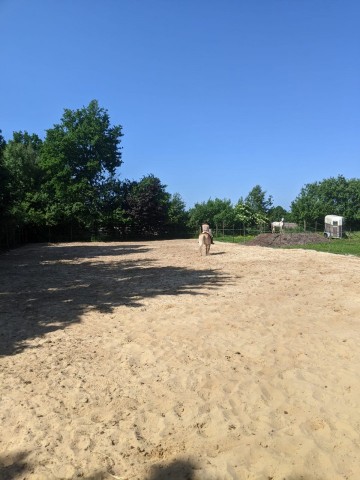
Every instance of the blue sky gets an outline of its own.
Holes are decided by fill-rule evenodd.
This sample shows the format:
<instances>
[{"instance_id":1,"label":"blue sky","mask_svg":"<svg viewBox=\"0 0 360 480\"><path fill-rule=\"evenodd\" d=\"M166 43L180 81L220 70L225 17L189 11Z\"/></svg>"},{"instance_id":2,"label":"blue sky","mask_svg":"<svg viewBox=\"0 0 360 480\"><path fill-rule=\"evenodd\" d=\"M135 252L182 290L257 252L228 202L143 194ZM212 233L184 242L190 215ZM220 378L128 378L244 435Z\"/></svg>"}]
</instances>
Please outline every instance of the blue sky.
<instances>
[{"instance_id":1,"label":"blue sky","mask_svg":"<svg viewBox=\"0 0 360 480\"><path fill-rule=\"evenodd\" d=\"M347 178L358 178L360 164L360 2L355 0L48 0L0 0L0 53L1 63L0 86L0 128L6 140L11 139L13 131L25 130L44 138L46 130L60 121L65 108L76 109L87 105L94 98L109 112L111 123L123 125L121 179L138 180L149 173L159 177L170 193L180 193L188 208L211 198L226 198L235 203L257 184L273 198L274 204L288 208L305 184L342 174Z\"/></svg>"}]
</instances>

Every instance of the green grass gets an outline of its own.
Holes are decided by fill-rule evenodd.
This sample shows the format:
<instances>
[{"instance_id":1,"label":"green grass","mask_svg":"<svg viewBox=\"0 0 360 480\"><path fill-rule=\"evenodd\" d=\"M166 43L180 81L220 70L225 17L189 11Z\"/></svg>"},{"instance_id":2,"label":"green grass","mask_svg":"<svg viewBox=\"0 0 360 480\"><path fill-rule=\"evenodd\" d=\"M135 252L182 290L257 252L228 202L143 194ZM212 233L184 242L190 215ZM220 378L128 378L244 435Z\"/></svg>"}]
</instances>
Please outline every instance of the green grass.
<instances>
[{"instance_id":1,"label":"green grass","mask_svg":"<svg viewBox=\"0 0 360 480\"><path fill-rule=\"evenodd\" d=\"M352 232L354 233L348 234L348 238L335 239L331 239L326 242L317 244L297 245L282 247L292 249L296 248L312 250L336 254L347 255L351 255L360 256L360 232Z\"/></svg>"},{"instance_id":2,"label":"green grass","mask_svg":"<svg viewBox=\"0 0 360 480\"><path fill-rule=\"evenodd\" d=\"M234 243L243 243L247 241L252 240L257 235L245 235L247 236L240 235L236 235L232 236L226 235L228 236L218 236L214 237L214 242L219 241L219 242Z\"/></svg>"},{"instance_id":3,"label":"green grass","mask_svg":"<svg viewBox=\"0 0 360 480\"><path fill-rule=\"evenodd\" d=\"M330 239L329 241L317 244L294 245L281 247L281 248L294 249L305 249L336 254L360 256L360 232L347 233L347 238L335 239ZM244 236L240 235L230 236L218 236L214 238L214 242L243 243L252 239L257 235L250 235Z\"/></svg>"}]
</instances>

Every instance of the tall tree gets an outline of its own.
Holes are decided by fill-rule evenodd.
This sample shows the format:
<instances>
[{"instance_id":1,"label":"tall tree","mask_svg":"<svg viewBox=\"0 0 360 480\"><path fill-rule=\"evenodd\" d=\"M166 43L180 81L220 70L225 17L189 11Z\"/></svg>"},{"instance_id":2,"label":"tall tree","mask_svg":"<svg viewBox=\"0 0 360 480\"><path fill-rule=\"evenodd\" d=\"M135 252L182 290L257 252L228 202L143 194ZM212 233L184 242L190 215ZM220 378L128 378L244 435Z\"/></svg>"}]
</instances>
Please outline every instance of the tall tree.
<instances>
[{"instance_id":1,"label":"tall tree","mask_svg":"<svg viewBox=\"0 0 360 480\"><path fill-rule=\"evenodd\" d=\"M0 129L0 220L4 215L8 208L9 204L9 174L8 170L5 165L4 160L4 154L6 146L6 141L2 135L2 131Z\"/></svg>"},{"instance_id":2,"label":"tall tree","mask_svg":"<svg viewBox=\"0 0 360 480\"><path fill-rule=\"evenodd\" d=\"M101 199L107 187L108 182L114 178L116 170L122 163L121 158L120 143L122 135L122 126L110 126L110 119L107 111L99 106L97 100L92 100L87 107L76 110L65 109L60 124L56 124L52 129L47 130L41 157L41 161L45 174L44 190L48 198L46 216L48 224L60 222L75 222L88 228L96 230L101 220Z\"/></svg>"},{"instance_id":3,"label":"tall tree","mask_svg":"<svg viewBox=\"0 0 360 480\"><path fill-rule=\"evenodd\" d=\"M168 226L171 234L175 234L175 233L183 235L187 232L188 213L186 210L186 206L184 201L179 193L176 193L171 196L169 200L168 217Z\"/></svg>"},{"instance_id":4,"label":"tall tree","mask_svg":"<svg viewBox=\"0 0 360 480\"><path fill-rule=\"evenodd\" d=\"M225 229L234 226L236 218L233 206L230 200L225 199L223 200L218 200L216 205L218 210L214 217L214 221L216 232L221 228L222 230L222 234L225 235Z\"/></svg>"},{"instance_id":5,"label":"tall tree","mask_svg":"<svg viewBox=\"0 0 360 480\"><path fill-rule=\"evenodd\" d=\"M270 222L276 221L280 221L282 217L288 221L290 217L290 216L286 209L285 209L281 206L278 206L271 208L268 213L268 218Z\"/></svg>"},{"instance_id":6,"label":"tall tree","mask_svg":"<svg viewBox=\"0 0 360 480\"><path fill-rule=\"evenodd\" d=\"M262 190L261 185L255 185L249 193L245 199L245 203L247 203L250 208L252 212L264 215L266 216L273 204L272 196L268 196L266 199L266 192Z\"/></svg>"},{"instance_id":7,"label":"tall tree","mask_svg":"<svg viewBox=\"0 0 360 480\"><path fill-rule=\"evenodd\" d=\"M244 227L251 227L256 226L261 218L257 218L263 214L258 214L252 209L250 204L241 197L237 203L234 208L235 216L237 222Z\"/></svg>"},{"instance_id":8,"label":"tall tree","mask_svg":"<svg viewBox=\"0 0 360 480\"><path fill-rule=\"evenodd\" d=\"M235 206L235 217L240 224L244 227L255 227L262 230L265 229L268 223L268 215L272 205L272 197L270 196L266 199L266 194L259 185L255 185L244 200L242 196Z\"/></svg>"},{"instance_id":9,"label":"tall tree","mask_svg":"<svg viewBox=\"0 0 360 480\"><path fill-rule=\"evenodd\" d=\"M214 200L210 198L207 202L197 203L189 210L189 226L196 229L200 227L203 222L207 221L213 229L231 225L232 221L232 217L230 212L232 209L231 201L227 199L222 199L216 198Z\"/></svg>"},{"instance_id":10,"label":"tall tree","mask_svg":"<svg viewBox=\"0 0 360 480\"><path fill-rule=\"evenodd\" d=\"M133 182L127 197L128 213L133 230L136 235L145 236L160 235L165 233L168 222L168 217L170 194L166 192L166 186L162 184L160 180L152 174L144 177L138 182Z\"/></svg>"},{"instance_id":11,"label":"tall tree","mask_svg":"<svg viewBox=\"0 0 360 480\"><path fill-rule=\"evenodd\" d=\"M306 185L302 188L300 193L291 204L291 211L294 218L297 222L305 222L312 225L316 223L323 224L325 215L334 214L344 216L348 227L355 227L359 225L360 219L360 179L354 179L347 180L344 176L340 175L337 177L331 177L318 182L311 183Z\"/></svg>"},{"instance_id":12,"label":"tall tree","mask_svg":"<svg viewBox=\"0 0 360 480\"><path fill-rule=\"evenodd\" d=\"M7 169L9 177L9 185L10 208L11 214L18 225L37 223L39 213L38 210L38 197L42 176L39 160L42 146L42 140L35 134L30 135L29 132L13 132L13 139L7 143L4 153L4 164Z\"/></svg>"}]
</instances>

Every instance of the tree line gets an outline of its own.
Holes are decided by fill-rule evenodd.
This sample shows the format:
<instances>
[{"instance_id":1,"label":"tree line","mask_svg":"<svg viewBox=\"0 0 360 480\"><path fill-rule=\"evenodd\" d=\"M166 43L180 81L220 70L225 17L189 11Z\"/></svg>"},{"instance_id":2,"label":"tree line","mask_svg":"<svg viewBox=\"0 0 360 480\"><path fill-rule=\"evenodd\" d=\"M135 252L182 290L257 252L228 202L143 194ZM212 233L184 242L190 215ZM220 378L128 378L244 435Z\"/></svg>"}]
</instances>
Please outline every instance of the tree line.
<instances>
[{"instance_id":1,"label":"tree line","mask_svg":"<svg viewBox=\"0 0 360 480\"><path fill-rule=\"evenodd\" d=\"M322 221L326 214L338 214L346 217L347 225L358 227L360 222L360 179L348 180L341 176L306 185L291 205L290 212L273 204L273 200L258 184L234 205L227 199L210 199L187 210L180 193L169 194L159 178L149 174L137 181L119 178L119 169L122 164L121 139L123 135L121 125L111 125L108 111L100 107L96 100L92 100L88 106L75 110L65 109L60 122L47 130L44 140L35 134L19 131L13 133L13 138L6 142L0 132L0 247L8 247L31 241L63 241L101 239L165 238L193 235L203 221L208 220L213 228L221 229L251 227L266 229L270 222L284 217L288 221L313 223Z\"/></svg>"}]
</instances>

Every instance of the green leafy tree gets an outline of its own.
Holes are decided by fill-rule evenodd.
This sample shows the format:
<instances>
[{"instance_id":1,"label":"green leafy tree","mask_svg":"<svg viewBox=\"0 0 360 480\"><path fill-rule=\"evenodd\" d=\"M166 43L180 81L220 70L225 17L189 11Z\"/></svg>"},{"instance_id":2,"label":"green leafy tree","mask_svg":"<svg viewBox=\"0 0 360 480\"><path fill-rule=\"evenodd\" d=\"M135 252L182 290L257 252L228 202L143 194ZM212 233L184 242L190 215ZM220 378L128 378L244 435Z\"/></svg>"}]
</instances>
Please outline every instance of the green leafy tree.
<instances>
[{"instance_id":1,"label":"green leafy tree","mask_svg":"<svg viewBox=\"0 0 360 480\"><path fill-rule=\"evenodd\" d=\"M2 134L2 130L0 128L0 160L1 162L3 158L3 154L6 146L6 142Z\"/></svg>"},{"instance_id":2,"label":"green leafy tree","mask_svg":"<svg viewBox=\"0 0 360 480\"><path fill-rule=\"evenodd\" d=\"M42 172L39 163L39 158L41 153L42 141L35 133L31 135L26 132L14 132L13 139L8 142L4 151L4 164L8 172L8 184L10 204L10 213L17 225L25 225L41 223L41 216L39 213L39 194L42 178Z\"/></svg>"},{"instance_id":3,"label":"green leafy tree","mask_svg":"<svg viewBox=\"0 0 360 480\"><path fill-rule=\"evenodd\" d=\"M258 184L248 194L244 200L242 196L234 207L235 217L238 223L244 228L255 228L263 230L267 229L269 221L268 215L272 206L272 197L270 196L266 197L266 194Z\"/></svg>"},{"instance_id":4,"label":"green leafy tree","mask_svg":"<svg viewBox=\"0 0 360 480\"><path fill-rule=\"evenodd\" d=\"M110 238L118 238L126 235L127 227L129 223L129 219L124 206L124 190L122 182L116 178L109 178L102 186L100 199L101 217L99 221L99 226L102 235L108 236Z\"/></svg>"},{"instance_id":5,"label":"green leafy tree","mask_svg":"<svg viewBox=\"0 0 360 480\"><path fill-rule=\"evenodd\" d=\"M212 215L211 209L208 204L210 200L207 202L195 203L194 207L189 210L189 219L188 223L189 227L197 232L203 222L207 220L210 224Z\"/></svg>"},{"instance_id":6,"label":"green leafy tree","mask_svg":"<svg viewBox=\"0 0 360 480\"><path fill-rule=\"evenodd\" d=\"M286 219L289 218L289 214L286 209L285 209L281 206L278 206L274 207L269 210L267 215L270 222L276 221L280 221L282 217Z\"/></svg>"},{"instance_id":7,"label":"green leafy tree","mask_svg":"<svg viewBox=\"0 0 360 480\"><path fill-rule=\"evenodd\" d=\"M241 197L237 203L234 208L235 216L236 219L238 223L244 226L248 226L248 227L253 225L256 224L256 215L249 203L248 203Z\"/></svg>"},{"instance_id":8,"label":"green leafy tree","mask_svg":"<svg viewBox=\"0 0 360 480\"><path fill-rule=\"evenodd\" d=\"M9 194L9 174L8 170L5 165L4 158L4 154L6 146L6 141L2 135L2 131L0 129L0 219L3 219L9 207L9 201L10 203Z\"/></svg>"},{"instance_id":9,"label":"green leafy tree","mask_svg":"<svg viewBox=\"0 0 360 480\"><path fill-rule=\"evenodd\" d=\"M187 233L188 214L185 203L179 193L176 193L171 196L169 200L168 215L168 225L170 235L178 234L182 235Z\"/></svg>"},{"instance_id":10,"label":"green leafy tree","mask_svg":"<svg viewBox=\"0 0 360 480\"><path fill-rule=\"evenodd\" d=\"M110 126L110 120L107 110L100 108L96 100L92 100L87 107L76 110L65 109L61 122L47 131L41 155L41 164L45 174L43 192L47 199L45 213L47 224L66 223L76 223L92 230L96 231L101 223L102 217L102 200L109 185L115 177L116 170L122 163L121 158L120 143L122 135L122 126Z\"/></svg>"},{"instance_id":11,"label":"green leafy tree","mask_svg":"<svg viewBox=\"0 0 360 480\"><path fill-rule=\"evenodd\" d=\"M215 198L214 200L210 199L206 202L196 203L193 208L189 212L189 226L194 229L198 230L204 221L207 221L213 229L223 228L232 224L233 217L231 214L232 206L230 200Z\"/></svg>"},{"instance_id":12,"label":"green leafy tree","mask_svg":"<svg viewBox=\"0 0 360 480\"><path fill-rule=\"evenodd\" d=\"M301 190L300 194L296 198L291 205L291 213L294 219L299 223L304 222L305 225L323 224L325 216L331 214L345 216L347 227L355 227L359 224L360 218L360 179L352 179L348 180L340 174L337 178L333 177L305 185Z\"/></svg>"},{"instance_id":13,"label":"green leafy tree","mask_svg":"<svg viewBox=\"0 0 360 480\"><path fill-rule=\"evenodd\" d=\"M308 223L313 224L323 216L323 213L327 208L321 203L318 190L318 186L317 182L312 184L307 184L302 188L300 194L296 198L291 204L291 213L293 217L297 223L304 223L304 228Z\"/></svg>"},{"instance_id":14,"label":"green leafy tree","mask_svg":"<svg viewBox=\"0 0 360 480\"><path fill-rule=\"evenodd\" d=\"M354 228L360 228L360 179L353 178L348 180L347 197L347 207L345 212L346 221L348 226Z\"/></svg>"},{"instance_id":15,"label":"green leafy tree","mask_svg":"<svg viewBox=\"0 0 360 480\"><path fill-rule=\"evenodd\" d=\"M245 203L250 207L251 211L255 214L259 214L265 218L273 204L272 196L268 196L266 199L266 192L262 190L261 185L256 185L249 193L245 199Z\"/></svg>"},{"instance_id":16,"label":"green leafy tree","mask_svg":"<svg viewBox=\"0 0 360 480\"><path fill-rule=\"evenodd\" d=\"M230 200L223 200L218 202L217 206L220 210L214 216L214 220L216 231L220 228L222 229L222 234L225 235L225 228L229 228L234 226L236 218L235 216L235 212Z\"/></svg>"},{"instance_id":17,"label":"green leafy tree","mask_svg":"<svg viewBox=\"0 0 360 480\"><path fill-rule=\"evenodd\" d=\"M255 228L265 230L269 222L268 215L272 205L272 197L270 196L266 199L266 194L258 184L249 193L245 199L245 200L241 197L235 206L235 216L237 220L242 226L244 228Z\"/></svg>"},{"instance_id":18,"label":"green leafy tree","mask_svg":"<svg viewBox=\"0 0 360 480\"><path fill-rule=\"evenodd\" d=\"M152 175L144 176L139 182L133 182L127 197L127 203L128 213L132 230L136 235L145 236L163 235L167 230L170 194L166 192L166 186L161 183L160 179Z\"/></svg>"}]
</instances>

